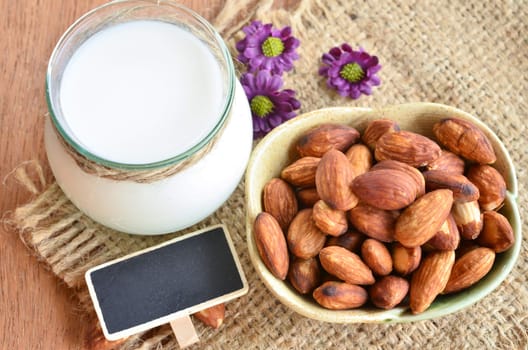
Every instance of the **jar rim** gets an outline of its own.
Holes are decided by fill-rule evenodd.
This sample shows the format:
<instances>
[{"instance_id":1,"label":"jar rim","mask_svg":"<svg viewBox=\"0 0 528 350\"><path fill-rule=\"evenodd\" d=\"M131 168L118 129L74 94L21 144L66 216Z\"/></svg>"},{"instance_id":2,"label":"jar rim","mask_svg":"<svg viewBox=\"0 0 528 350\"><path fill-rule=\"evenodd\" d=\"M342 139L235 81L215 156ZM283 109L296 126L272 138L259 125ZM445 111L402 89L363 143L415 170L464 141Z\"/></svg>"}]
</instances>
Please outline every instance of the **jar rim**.
<instances>
[{"instance_id":1,"label":"jar rim","mask_svg":"<svg viewBox=\"0 0 528 350\"><path fill-rule=\"evenodd\" d=\"M107 167L128 170L147 170L171 166L176 164L192 156L210 143L223 127L229 115L234 100L235 84L235 68L229 50L220 35L210 23L196 12L171 0L115 0L99 6L87 12L70 25L60 38L51 54L46 72L45 89L46 99L51 120L60 137L79 154L91 161ZM110 160L92 153L76 140L63 126L58 116L62 114L61 108L56 108L52 99L51 83L54 64L60 52L79 26L87 21L101 11L116 5L132 6L135 2L147 6L168 6L189 15L214 38L214 45L218 47L225 65L227 80L227 84L224 104L221 108L221 115L217 122L209 132L194 145L186 150L172 157L158 161L146 163L124 163Z\"/></svg>"}]
</instances>

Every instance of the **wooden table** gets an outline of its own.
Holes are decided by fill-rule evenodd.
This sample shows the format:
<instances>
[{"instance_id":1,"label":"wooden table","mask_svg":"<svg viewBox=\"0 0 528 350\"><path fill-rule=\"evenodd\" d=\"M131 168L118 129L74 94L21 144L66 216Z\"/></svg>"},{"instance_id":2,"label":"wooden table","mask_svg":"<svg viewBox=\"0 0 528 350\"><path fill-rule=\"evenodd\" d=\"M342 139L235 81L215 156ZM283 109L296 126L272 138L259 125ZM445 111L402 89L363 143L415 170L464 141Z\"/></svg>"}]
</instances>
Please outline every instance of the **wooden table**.
<instances>
[{"instance_id":1,"label":"wooden table","mask_svg":"<svg viewBox=\"0 0 528 350\"><path fill-rule=\"evenodd\" d=\"M45 73L48 59L59 37L73 21L87 11L107 1L101 0L84 0L80 1L60 0L23 1L0 0L0 111L0 181L6 179L4 184L0 185L0 211L2 215L30 199L30 195L7 176L14 167L27 160L35 159L41 162L49 174L43 144L43 118L47 110L44 92ZM81 349L86 326L82 321L71 291L32 257L17 235L0 224L0 349L26 350L39 349ZM178 0L208 19L212 19L222 7L224 0Z\"/></svg>"}]
</instances>

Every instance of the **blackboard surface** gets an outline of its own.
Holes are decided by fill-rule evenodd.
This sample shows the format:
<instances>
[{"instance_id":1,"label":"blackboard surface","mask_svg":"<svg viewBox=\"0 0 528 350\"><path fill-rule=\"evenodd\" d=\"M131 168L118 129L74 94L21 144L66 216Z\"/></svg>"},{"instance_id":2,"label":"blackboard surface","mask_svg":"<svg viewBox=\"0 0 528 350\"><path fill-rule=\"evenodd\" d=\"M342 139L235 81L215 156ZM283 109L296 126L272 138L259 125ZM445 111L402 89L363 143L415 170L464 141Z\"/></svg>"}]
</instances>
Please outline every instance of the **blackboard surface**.
<instances>
[{"instance_id":1,"label":"blackboard surface","mask_svg":"<svg viewBox=\"0 0 528 350\"><path fill-rule=\"evenodd\" d=\"M104 323L103 327L109 333L116 333L177 312L236 291L245 287L222 226L210 230L169 244L115 263L88 271L87 280L92 286Z\"/></svg>"}]
</instances>

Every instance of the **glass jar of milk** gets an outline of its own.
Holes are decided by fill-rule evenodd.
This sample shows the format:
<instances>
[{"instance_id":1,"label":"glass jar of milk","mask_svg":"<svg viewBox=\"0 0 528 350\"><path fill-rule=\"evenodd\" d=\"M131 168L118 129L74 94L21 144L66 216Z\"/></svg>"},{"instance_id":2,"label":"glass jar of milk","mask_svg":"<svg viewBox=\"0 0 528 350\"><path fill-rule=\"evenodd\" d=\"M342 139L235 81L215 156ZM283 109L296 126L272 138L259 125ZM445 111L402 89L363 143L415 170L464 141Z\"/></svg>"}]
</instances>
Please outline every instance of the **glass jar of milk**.
<instances>
[{"instance_id":1,"label":"glass jar of milk","mask_svg":"<svg viewBox=\"0 0 528 350\"><path fill-rule=\"evenodd\" d=\"M224 42L210 24L191 10L170 1L131 0L110 2L87 13L73 24L61 38L51 56L46 77L46 91L50 115L45 124L45 142L48 159L57 182L69 199L83 212L97 222L123 232L139 234L162 234L182 229L200 221L212 213L228 199L242 177L251 151L252 137L251 113L243 90L236 79L232 60Z\"/></svg>"}]
</instances>

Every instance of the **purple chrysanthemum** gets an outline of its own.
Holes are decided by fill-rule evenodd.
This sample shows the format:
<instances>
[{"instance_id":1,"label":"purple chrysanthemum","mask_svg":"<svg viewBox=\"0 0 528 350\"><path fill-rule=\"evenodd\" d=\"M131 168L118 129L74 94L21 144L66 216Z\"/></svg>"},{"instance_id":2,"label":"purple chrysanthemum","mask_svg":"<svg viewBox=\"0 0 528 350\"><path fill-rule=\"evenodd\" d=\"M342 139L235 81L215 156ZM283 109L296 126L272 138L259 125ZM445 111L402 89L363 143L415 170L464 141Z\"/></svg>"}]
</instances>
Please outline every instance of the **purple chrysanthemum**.
<instances>
[{"instance_id":1,"label":"purple chrysanthemum","mask_svg":"<svg viewBox=\"0 0 528 350\"><path fill-rule=\"evenodd\" d=\"M270 131L285 121L297 116L295 110L300 109L300 103L295 97L295 91L290 89L278 90L282 87L283 81L279 75L274 75L265 69L257 72L243 74L240 79L242 85L250 104L252 114L254 138L262 137Z\"/></svg>"},{"instance_id":2,"label":"purple chrysanthemum","mask_svg":"<svg viewBox=\"0 0 528 350\"><path fill-rule=\"evenodd\" d=\"M267 24L263 24L259 21L254 21L250 24L242 29L246 36L236 44L236 48L239 52L238 59L243 63L247 65L249 71L264 70L268 70L275 74L281 74L285 71L290 71L293 67L293 61L299 58L296 49L300 44L299 40L291 35L292 32L291 27L287 26L279 30L274 28L271 23Z\"/></svg>"},{"instance_id":3,"label":"purple chrysanthemum","mask_svg":"<svg viewBox=\"0 0 528 350\"><path fill-rule=\"evenodd\" d=\"M329 52L322 55L322 64L319 70L319 74L327 77L327 85L331 88L336 89L341 96L347 96L356 100L361 94L370 95L372 86L380 85L381 81L376 74L381 68L377 56L372 56L366 52L361 48L357 51L353 50L350 45L345 43L338 47L332 48Z\"/></svg>"}]
</instances>

